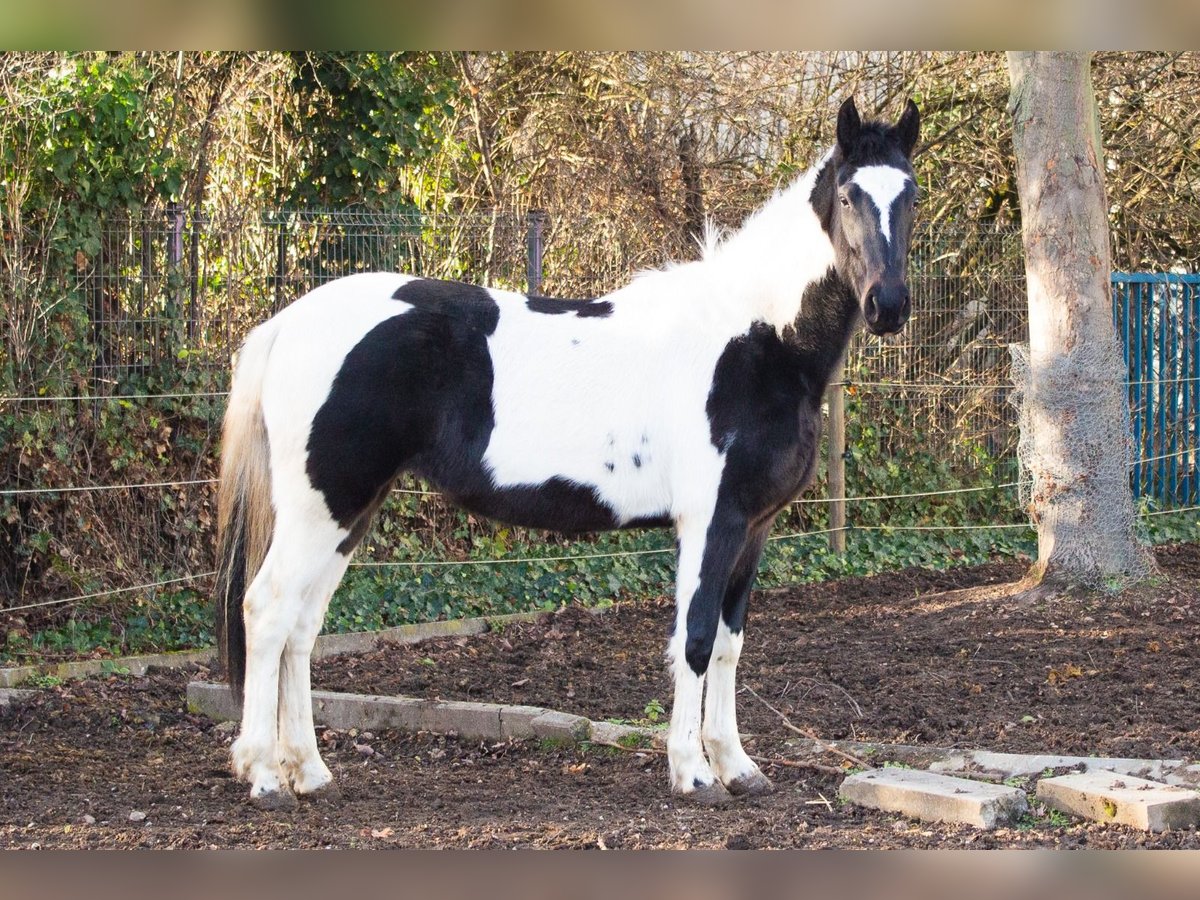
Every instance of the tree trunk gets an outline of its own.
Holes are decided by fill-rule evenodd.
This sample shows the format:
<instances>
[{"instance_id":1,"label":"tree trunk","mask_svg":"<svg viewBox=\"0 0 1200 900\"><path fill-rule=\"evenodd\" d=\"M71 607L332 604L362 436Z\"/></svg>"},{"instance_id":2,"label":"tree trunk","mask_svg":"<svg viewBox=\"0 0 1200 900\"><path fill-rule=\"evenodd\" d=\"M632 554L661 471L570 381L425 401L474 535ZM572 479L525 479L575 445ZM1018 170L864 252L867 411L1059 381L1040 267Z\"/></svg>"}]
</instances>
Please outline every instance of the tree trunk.
<instances>
[{"instance_id":1,"label":"tree trunk","mask_svg":"<svg viewBox=\"0 0 1200 900\"><path fill-rule=\"evenodd\" d=\"M1008 59L1012 90L1010 98L1028 292L1029 347L1014 345L1014 379L1021 397L1021 460L1031 480L1029 511L1039 531L1038 559L1026 581L1049 590L1125 586L1154 572L1153 559L1135 536L1136 515L1129 481L1130 423L1121 346L1112 319L1109 232L1097 109L1091 81L1089 54L1076 52L1009 52Z\"/></svg>"}]
</instances>

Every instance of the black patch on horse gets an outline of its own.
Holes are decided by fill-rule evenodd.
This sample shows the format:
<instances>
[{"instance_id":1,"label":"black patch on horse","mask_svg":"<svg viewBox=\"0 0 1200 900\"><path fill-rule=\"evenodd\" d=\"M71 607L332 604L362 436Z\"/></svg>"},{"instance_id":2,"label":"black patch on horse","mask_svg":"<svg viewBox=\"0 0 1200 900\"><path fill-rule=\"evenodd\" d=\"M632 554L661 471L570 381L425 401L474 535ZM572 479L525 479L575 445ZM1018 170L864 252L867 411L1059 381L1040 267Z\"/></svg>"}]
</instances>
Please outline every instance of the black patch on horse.
<instances>
[{"instance_id":1,"label":"black patch on horse","mask_svg":"<svg viewBox=\"0 0 1200 900\"><path fill-rule=\"evenodd\" d=\"M466 469L481 456L493 424L491 405L492 368L486 340L498 325L499 309L489 292L476 286L437 280L415 280L404 285L392 295L415 308L378 323L347 354L326 399L314 418L307 444L307 473L312 484L324 497L334 519L361 538L360 517L377 504L380 492L406 467L436 444L451 443L460 450L447 466Z\"/></svg>"},{"instance_id":2,"label":"black patch on horse","mask_svg":"<svg viewBox=\"0 0 1200 900\"><path fill-rule=\"evenodd\" d=\"M515 525L571 532L610 530L619 526L611 508L597 497L594 488L556 477L537 485L496 488L483 459L495 423L492 402L494 372L487 341L498 325L500 310L490 292L470 284L424 279L403 284L392 296L415 307L374 326L347 355L314 419L307 443L307 475L340 526L350 531L337 550L348 555L360 541L396 476L405 469L421 476L468 510ZM626 524L628 528L652 523L648 519Z\"/></svg>"},{"instance_id":3,"label":"black patch on horse","mask_svg":"<svg viewBox=\"0 0 1200 900\"><path fill-rule=\"evenodd\" d=\"M574 312L576 316L581 318L596 317L609 317L614 310L611 301L590 299L559 299L532 295L527 298L527 308L531 311L544 314L558 315Z\"/></svg>"},{"instance_id":4,"label":"black patch on horse","mask_svg":"<svg viewBox=\"0 0 1200 900\"><path fill-rule=\"evenodd\" d=\"M815 370L810 356L782 340L773 328L760 321L746 333L729 342L718 361L706 407L710 425L710 440L727 454L718 495L718 507L730 507L750 519L774 512L797 494L811 475L818 448L821 400L830 372Z\"/></svg>"},{"instance_id":5,"label":"black patch on horse","mask_svg":"<svg viewBox=\"0 0 1200 900\"><path fill-rule=\"evenodd\" d=\"M478 493L466 494L450 489L448 493L457 504L469 510L513 525L546 529L569 534L574 534L617 529L618 523L611 509L598 499L594 488L559 477L554 477L537 485L493 488L489 480Z\"/></svg>"},{"instance_id":6,"label":"black patch on horse","mask_svg":"<svg viewBox=\"0 0 1200 900\"><path fill-rule=\"evenodd\" d=\"M765 531L778 512L800 492L813 475L819 448L821 399L841 347L837 346L828 364L819 363L792 341L785 340L770 326L758 321L745 333L728 342L717 363L706 405L712 444L726 454L714 516L708 528L698 588L688 609L685 655L690 668L699 676L707 670L718 623L723 616L733 632L742 630L745 606ZM755 541L752 564L734 580L730 575L746 552L746 540ZM853 306L846 314L852 322Z\"/></svg>"},{"instance_id":7,"label":"black patch on horse","mask_svg":"<svg viewBox=\"0 0 1200 900\"><path fill-rule=\"evenodd\" d=\"M495 301L487 290L479 286L453 281L429 279L417 279L404 284L394 292L393 298L410 304L427 312L450 316L470 324L487 335L493 334L498 323L499 309Z\"/></svg>"}]
</instances>

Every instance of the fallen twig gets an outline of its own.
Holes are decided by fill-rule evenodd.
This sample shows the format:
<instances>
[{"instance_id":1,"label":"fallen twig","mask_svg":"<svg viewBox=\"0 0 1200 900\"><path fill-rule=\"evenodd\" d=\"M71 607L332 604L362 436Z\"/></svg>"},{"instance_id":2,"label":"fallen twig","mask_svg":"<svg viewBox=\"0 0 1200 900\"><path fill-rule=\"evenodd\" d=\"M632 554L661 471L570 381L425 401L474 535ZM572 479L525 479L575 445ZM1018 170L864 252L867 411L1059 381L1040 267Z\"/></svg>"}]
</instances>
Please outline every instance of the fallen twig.
<instances>
[{"instance_id":1,"label":"fallen twig","mask_svg":"<svg viewBox=\"0 0 1200 900\"><path fill-rule=\"evenodd\" d=\"M820 799L805 801L805 805L824 805L832 814L833 810L832 803L823 794L817 793Z\"/></svg>"},{"instance_id":2,"label":"fallen twig","mask_svg":"<svg viewBox=\"0 0 1200 900\"><path fill-rule=\"evenodd\" d=\"M841 757L864 769L874 769L875 767L868 762L854 755L840 749L823 740L807 729L803 729L792 723L788 716L769 703L749 686L744 686L743 689L749 693L780 718L786 728L812 741L825 751Z\"/></svg>"},{"instance_id":3,"label":"fallen twig","mask_svg":"<svg viewBox=\"0 0 1200 900\"><path fill-rule=\"evenodd\" d=\"M798 676L803 680L811 683L812 686L805 692L801 699L807 697L809 693L818 688L831 688L842 693L852 708L858 718L863 718L863 712L860 706L851 694L843 687L834 683L828 682L824 682L804 676Z\"/></svg>"}]
</instances>

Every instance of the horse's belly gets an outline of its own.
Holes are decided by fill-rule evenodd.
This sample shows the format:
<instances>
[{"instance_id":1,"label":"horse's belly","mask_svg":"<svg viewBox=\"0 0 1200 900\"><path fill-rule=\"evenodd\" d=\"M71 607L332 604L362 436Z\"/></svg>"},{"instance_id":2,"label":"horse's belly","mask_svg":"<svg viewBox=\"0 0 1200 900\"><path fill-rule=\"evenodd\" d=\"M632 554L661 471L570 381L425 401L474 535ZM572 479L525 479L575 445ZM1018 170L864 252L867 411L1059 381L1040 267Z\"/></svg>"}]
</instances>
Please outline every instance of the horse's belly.
<instances>
[{"instance_id":1,"label":"horse's belly","mask_svg":"<svg viewBox=\"0 0 1200 900\"><path fill-rule=\"evenodd\" d=\"M540 484L505 487L465 494L450 493L457 504L470 511L507 524L571 533L614 530L620 528L668 525L671 518L662 510L649 510L633 516L621 514L598 495L594 487L555 478Z\"/></svg>"}]
</instances>

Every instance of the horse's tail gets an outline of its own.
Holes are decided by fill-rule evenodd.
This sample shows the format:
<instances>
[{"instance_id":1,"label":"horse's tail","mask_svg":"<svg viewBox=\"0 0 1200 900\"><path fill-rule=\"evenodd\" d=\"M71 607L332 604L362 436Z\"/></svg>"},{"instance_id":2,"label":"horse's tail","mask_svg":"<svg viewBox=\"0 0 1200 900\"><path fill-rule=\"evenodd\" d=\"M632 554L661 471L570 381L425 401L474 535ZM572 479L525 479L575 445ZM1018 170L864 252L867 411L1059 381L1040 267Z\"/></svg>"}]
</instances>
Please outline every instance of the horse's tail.
<instances>
[{"instance_id":1,"label":"horse's tail","mask_svg":"<svg viewBox=\"0 0 1200 900\"><path fill-rule=\"evenodd\" d=\"M270 544L274 523L270 476L269 444L260 398L268 359L278 331L277 320L269 320L251 333L239 352L223 426L218 502L217 571L215 601L219 658L236 700L240 703L245 675L246 644L243 605L246 589L262 565Z\"/></svg>"}]
</instances>

